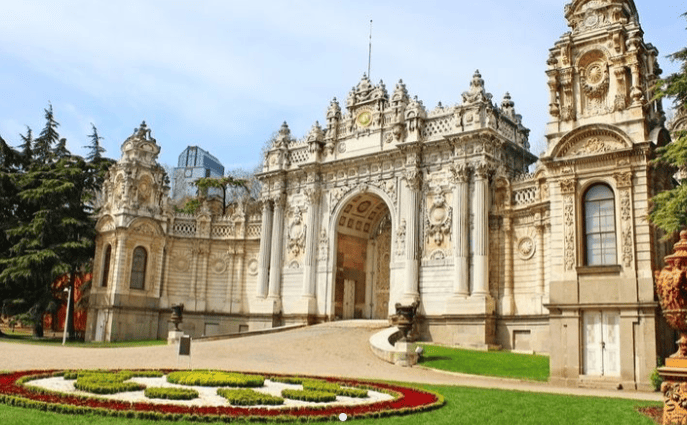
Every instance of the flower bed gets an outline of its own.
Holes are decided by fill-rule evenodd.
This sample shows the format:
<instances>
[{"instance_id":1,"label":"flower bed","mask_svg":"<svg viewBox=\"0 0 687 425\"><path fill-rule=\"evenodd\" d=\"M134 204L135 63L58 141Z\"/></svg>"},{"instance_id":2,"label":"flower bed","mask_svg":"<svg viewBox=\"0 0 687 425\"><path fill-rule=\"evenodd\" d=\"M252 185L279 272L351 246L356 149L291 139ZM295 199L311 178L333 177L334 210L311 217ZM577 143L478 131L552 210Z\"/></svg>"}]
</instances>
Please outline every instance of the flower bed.
<instances>
[{"instance_id":1,"label":"flower bed","mask_svg":"<svg viewBox=\"0 0 687 425\"><path fill-rule=\"evenodd\" d=\"M228 400L232 405L241 406L268 405L280 405L284 403L284 399L282 397L272 396L273 395L258 392L251 389L218 389L217 394Z\"/></svg>"},{"instance_id":2,"label":"flower bed","mask_svg":"<svg viewBox=\"0 0 687 425\"><path fill-rule=\"evenodd\" d=\"M93 372L89 373L79 374L73 386L77 389L96 394L113 394L122 392L143 390L146 386L133 382L124 382L132 377L132 373L122 372Z\"/></svg>"},{"instance_id":3,"label":"flower bed","mask_svg":"<svg viewBox=\"0 0 687 425\"><path fill-rule=\"evenodd\" d=\"M334 381L349 387L363 387L371 390L395 394L394 399L372 403L355 405L330 405L280 408L266 407L204 406L145 403L103 399L56 392L26 386L21 382L52 376L56 371L35 371L0 373L0 402L5 404L62 413L79 414L94 414L127 418L154 419L174 421L184 420L191 421L226 421L236 419L262 421L309 420L338 420L339 414L344 413L350 418L381 417L410 414L435 409L445 405L442 395L423 390L383 383L376 383L345 379L321 378L330 381Z\"/></svg>"}]
</instances>

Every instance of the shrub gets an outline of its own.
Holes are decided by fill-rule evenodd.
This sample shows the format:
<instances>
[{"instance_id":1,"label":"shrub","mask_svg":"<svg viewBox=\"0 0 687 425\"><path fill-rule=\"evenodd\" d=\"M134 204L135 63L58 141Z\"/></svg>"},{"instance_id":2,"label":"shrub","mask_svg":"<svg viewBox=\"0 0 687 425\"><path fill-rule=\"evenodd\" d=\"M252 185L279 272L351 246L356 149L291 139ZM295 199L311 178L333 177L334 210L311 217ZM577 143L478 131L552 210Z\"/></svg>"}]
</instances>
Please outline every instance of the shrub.
<instances>
[{"instance_id":1,"label":"shrub","mask_svg":"<svg viewBox=\"0 0 687 425\"><path fill-rule=\"evenodd\" d=\"M113 394L121 392L136 391L146 388L144 385L133 382L124 382L131 378L133 373L128 371L124 371L115 373L109 372L100 372L84 371L83 373L79 373L74 386L76 389L97 394Z\"/></svg>"},{"instance_id":2,"label":"shrub","mask_svg":"<svg viewBox=\"0 0 687 425\"><path fill-rule=\"evenodd\" d=\"M285 398L304 401L313 402L331 402L336 400L336 395L330 392L319 391L309 390L300 390L284 389L281 394Z\"/></svg>"},{"instance_id":3,"label":"shrub","mask_svg":"<svg viewBox=\"0 0 687 425\"><path fill-rule=\"evenodd\" d=\"M262 393L249 389L218 389L217 394L228 400L230 404L239 406L258 405L280 405L284 403L284 398L275 396L268 394Z\"/></svg>"},{"instance_id":4,"label":"shrub","mask_svg":"<svg viewBox=\"0 0 687 425\"><path fill-rule=\"evenodd\" d=\"M173 372L167 375L167 382L185 385L208 386L224 386L247 387L260 387L264 385L264 377L259 375L248 375L237 373L232 373L220 371L214 371L203 370L199 371L181 371Z\"/></svg>"},{"instance_id":5,"label":"shrub","mask_svg":"<svg viewBox=\"0 0 687 425\"><path fill-rule=\"evenodd\" d=\"M269 379L274 382L277 382L289 384L302 384L304 380L308 379L307 378L297 377L289 377L275 376L271 376ZM318 380L312 379L312 381L316 381Z\"/></svg>"},{"instance_id":6,"label":"shrub","mask_svg":"<svg viewBox=\"0 0 687 425\"><path fill-rule=\"evenodd\" d=\"M176 400L190 400L199 397L199 392L193 389L167 387L149 387L145 389L144 394L147 398L163 399Z\"/></svg>"},{"instance_id":7,"label":"shrub","mask_svg":"<svg viewBox=\"0 0 687 425\"><path fill-rule=\"evenodd\" d=\"M337 383L314 380L303 380L302 385L305 390L312 390L333 393L337 395L351 397L364 398L368 396L368 392L364 389L346 388L342 387Z\"/></svg>"}]
</instances>

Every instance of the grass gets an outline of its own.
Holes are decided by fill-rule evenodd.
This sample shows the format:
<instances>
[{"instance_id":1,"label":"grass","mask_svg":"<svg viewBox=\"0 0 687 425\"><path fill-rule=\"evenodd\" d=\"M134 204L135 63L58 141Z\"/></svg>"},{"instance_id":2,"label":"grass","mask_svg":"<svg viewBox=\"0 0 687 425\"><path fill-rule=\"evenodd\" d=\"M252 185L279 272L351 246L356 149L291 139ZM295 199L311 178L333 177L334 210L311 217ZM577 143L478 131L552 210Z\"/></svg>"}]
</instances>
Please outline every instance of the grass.
<instances>
[{"instance_id":1,"label":"grass","mask_svg":"<svg viewBox=\"0 0 687 425\"><path fill-rule=\"evenodd\" d=\"M549 375L549 357L540 355L519 354L503 351L478 351L423 344L425 351L420 364L427 367L449 371L470 374L540 381L548 381Z\"/></svg>"},{"instance_id":2,"label":"grass","mask_svg":"<svg viewBox=\"0 0 687 425\"><path fill-rule=\"evenodd\" d=\"M65 346L76 347L101 348L133 347L163 345L167 344L167 340L135 340L133 341L111 342L91 342L75 341L73 342L67 341ZM4 337L0 337L0 342L20 343L38 345L44 345L53 346L62 344L62 337L34 339L31 334L19 333L4 333Z\"/></svg>"},{"instance_id":3,"label":"grass","mask_svg":"<svg viewBox=\"0 0 687 425\"><path fill-rule=\"evenodd\" d=\"M394 424L409 425L428 423L439 425L459 424L516 425L540 424L583 425L654 425L652 420L640 414L634 409L638 406L660 406L661 403L609 398L583 397L502 390L426 385L417 385L418 387L436 391L444 395L447 401L446 406L434 411L405 416L379 419L355 420L356 425L390 425ZM148 421L129 419L121 419L89 415L77 416L65 415L0 405L0 416L3 424L47 425L59 424L96 425L130 424L135 425L167 425L198 424L185 422Z\"/></svg>"}]
</instances>

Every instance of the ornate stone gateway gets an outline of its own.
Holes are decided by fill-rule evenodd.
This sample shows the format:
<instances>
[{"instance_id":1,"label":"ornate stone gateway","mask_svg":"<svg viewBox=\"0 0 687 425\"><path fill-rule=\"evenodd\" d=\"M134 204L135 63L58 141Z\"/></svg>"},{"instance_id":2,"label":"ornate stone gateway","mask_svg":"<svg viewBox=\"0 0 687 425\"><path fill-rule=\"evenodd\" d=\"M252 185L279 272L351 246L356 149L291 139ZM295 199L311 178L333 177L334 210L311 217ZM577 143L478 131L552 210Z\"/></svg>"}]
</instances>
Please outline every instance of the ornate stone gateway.
<instances>
[{"instance_id":1,"label":"ornate stone gateway","mask_svg":"<svg viewBox=\"0 0 687 425\"><path fill-rule=\"evenodd\" d=\"M399 81L392 90L364 76L341 103L333 98L326 110L324 126L316 122L304 138L294 138L285 122L263 158L260 199L227 207L225 216L208 201L193 215L178 214L170 206L164 171L156 161L160 148L144 123L122 144L122 156L104 183L99 215L87 339L107 340L165 338L172 304L185 304L184 331L195 337L209 332L232 333L292 323L309 323L348 318L387 318L390 305L418 303L419 338L447 344L484 348L495 345L508 349L551 353L551 381L564 384L648 389L655 358L668 349L653 289L653 268L666 253L660 236L644 219L652 195L671 185L670 171L650 167L655 148L669 142L660 101L654 100L653 86L660 72L657 49L645 42L633 0L573 0L564 10L570 30L555 43L545 64L550 95L546 150L539 159L529 152L529 133L508 92L496 103L479 71L464 77L466 90L455 103L428 108Z\"/></svg>"}]
</instances>

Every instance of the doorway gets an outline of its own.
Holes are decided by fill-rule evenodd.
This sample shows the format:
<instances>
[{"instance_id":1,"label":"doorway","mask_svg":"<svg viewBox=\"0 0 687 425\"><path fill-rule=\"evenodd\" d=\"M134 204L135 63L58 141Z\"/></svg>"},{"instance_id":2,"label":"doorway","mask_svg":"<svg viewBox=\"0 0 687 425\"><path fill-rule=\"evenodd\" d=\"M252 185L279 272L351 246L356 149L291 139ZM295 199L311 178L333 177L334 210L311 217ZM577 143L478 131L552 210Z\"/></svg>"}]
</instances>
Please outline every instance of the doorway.
<instances>
[{"instance_id":1,"label":"doorway","mask_svg":"<svg viewBox=\"0 0 687 425\"><path fill-rule=\"evenodd\" d=\"M386 203L378 196L371 193L365 193L354 197L344 207L337 222L336 231L337 244L334 292L334 318L343 320L358 319L386 319L388 315L391 247L391 215Z\"/></svg>"}]
</instances>

